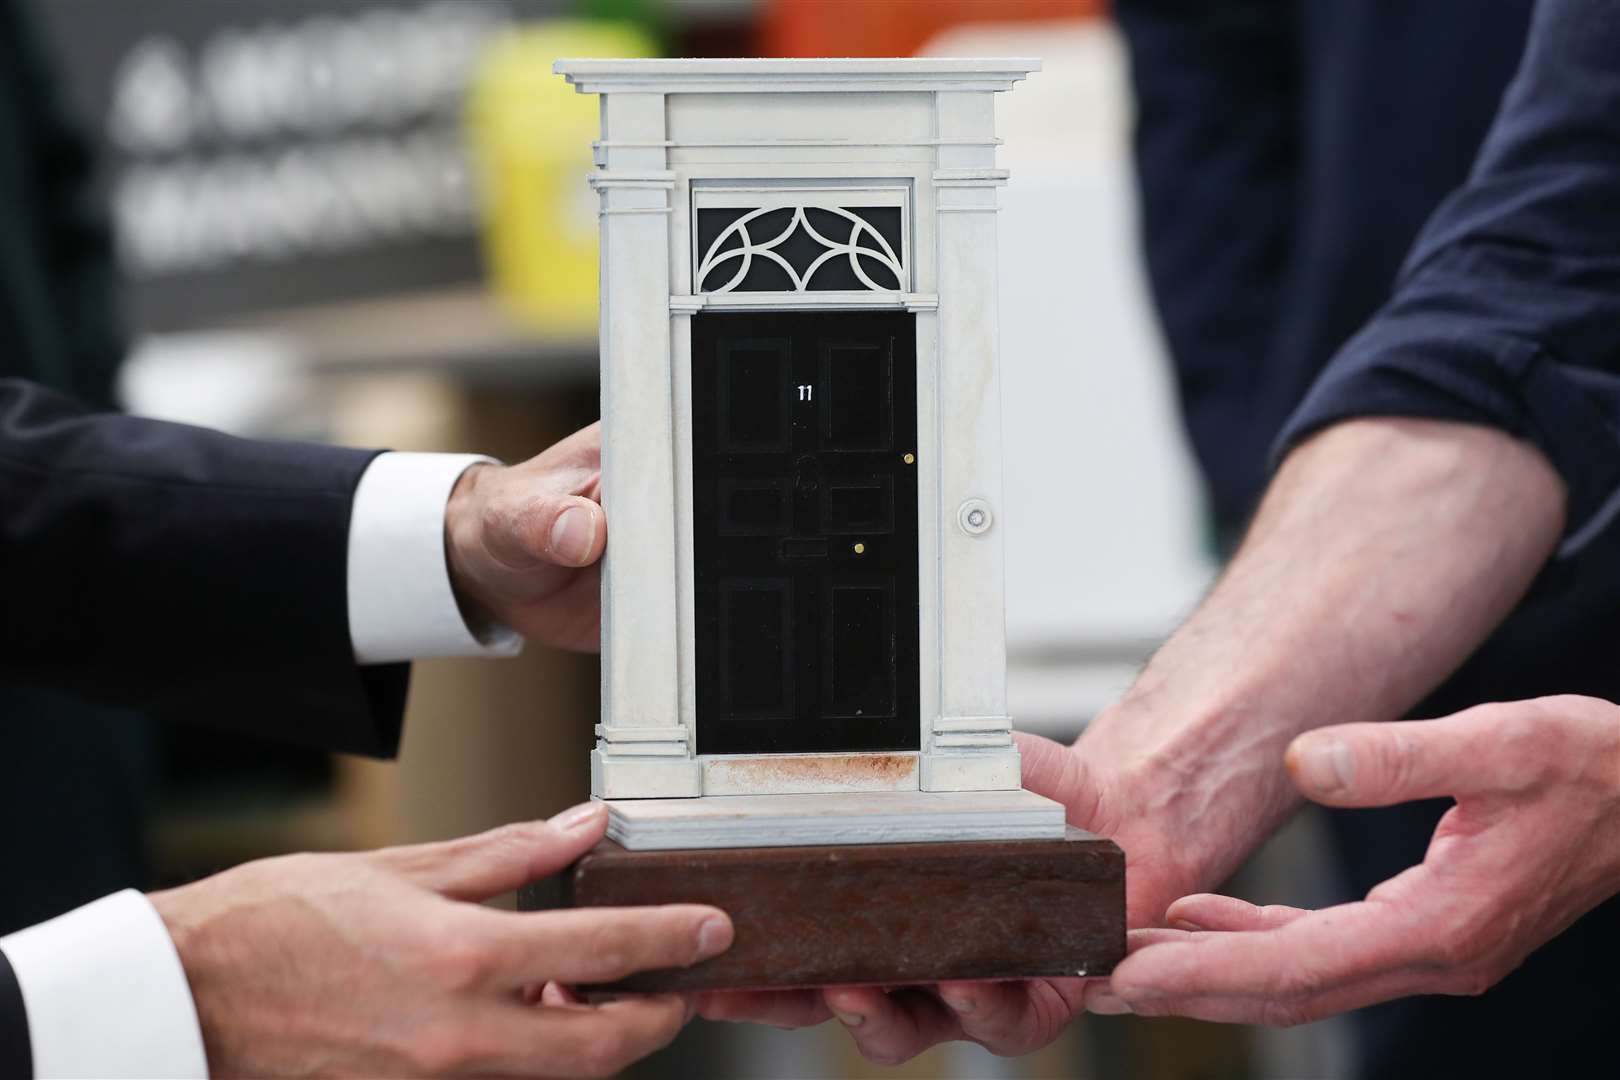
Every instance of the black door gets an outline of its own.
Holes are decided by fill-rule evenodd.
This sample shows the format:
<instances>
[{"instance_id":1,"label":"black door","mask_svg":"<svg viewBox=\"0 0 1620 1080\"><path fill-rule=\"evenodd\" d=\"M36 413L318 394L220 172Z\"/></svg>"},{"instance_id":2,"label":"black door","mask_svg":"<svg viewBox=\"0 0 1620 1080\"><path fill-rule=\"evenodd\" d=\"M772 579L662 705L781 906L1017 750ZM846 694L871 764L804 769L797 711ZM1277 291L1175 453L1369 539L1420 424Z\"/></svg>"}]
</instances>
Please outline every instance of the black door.
<instances>
[{"instance_id":1,"label":"black door","mask_svg":"<svg viewBox=\"0 0 1620 1080\"><path fill-rule=\"evenodd\" d=\"M913 317L907 313L775 313L765 315L699 313L692 322L697 744L701 754L906 750L919 749L916 367Z\"/></svg>"}]
</instances>

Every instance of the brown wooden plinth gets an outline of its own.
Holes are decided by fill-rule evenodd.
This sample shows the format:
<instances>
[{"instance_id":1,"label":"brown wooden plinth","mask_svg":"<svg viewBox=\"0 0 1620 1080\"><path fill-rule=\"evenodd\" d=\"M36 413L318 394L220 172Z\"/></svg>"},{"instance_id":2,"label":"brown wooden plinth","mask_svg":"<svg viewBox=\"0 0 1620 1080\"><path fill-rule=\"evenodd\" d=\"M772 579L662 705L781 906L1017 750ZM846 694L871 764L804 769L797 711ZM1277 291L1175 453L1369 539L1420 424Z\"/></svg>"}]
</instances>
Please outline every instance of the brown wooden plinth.
<instances>
[{"instance_id":1,"label":"brown wooden plinth","mask_svg":"<svg viewBox=\"0 0 1620 1080\"><path fill-rule=\"evenodd\" d=\"M640 991L799 987L844 984L909 984L962 979L1000 979L1107 974L1125 950L1124 855L1114 842L1071 828L1062 840L636 851L605 840L561 875L533 883L518 893L522 910L690 902L712 904L730 913L737 933L730 951L690 968L643 973L597 990Z\"/></svg>"}]
</instances>

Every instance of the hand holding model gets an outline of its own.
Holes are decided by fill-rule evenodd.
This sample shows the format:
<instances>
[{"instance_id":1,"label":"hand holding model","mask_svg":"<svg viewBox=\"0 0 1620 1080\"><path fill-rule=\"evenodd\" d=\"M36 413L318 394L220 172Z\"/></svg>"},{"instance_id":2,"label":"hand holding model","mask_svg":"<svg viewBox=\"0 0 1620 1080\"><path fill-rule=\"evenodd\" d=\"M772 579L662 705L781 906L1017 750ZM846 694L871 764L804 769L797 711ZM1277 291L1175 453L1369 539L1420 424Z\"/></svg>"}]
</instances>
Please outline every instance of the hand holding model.
<instances>
[{"instance_id":1,"label":"hand holding model","mask_svg":"<svg viewBox=\"0 0 1620 1080\"><path fill-rule=\"evenodd\" d=\"M1412 707L1510 611L1551 552L1563 526L1563 485L1538 450L1495 430L1441 422L1388 419L1344 422L1300 446L1283 465L1243 547L1205 603L1157 654L1125 697L1097 718L1072 748L1021 735L1025 786L1065 804L1069 823L1115 839L1127 853L1127 922L1135 930L1165 926L1166 911L1177 898L1216 887L1300 805L1298 792L1282 762L1292 739L1323 724L1394 719ZM821 1003L803 995L711 997L701 1002L704 1015L800 1025L838 1014L867 1055L883 1062L904 1061L937 1042L966 1037L1002 1054L1024 1054L1050 1042L1082 1007L1119 1011L1125 1008L1104 979L943 985L926 991L829 990Z\"/></svg>"},{"instance_id":2,"label":"hand holding model","mask_svg":"<svg viewBox=\"0 0 1620 1080\"><path fill-rule=\"evenodd\" d=\"M465 471L453 490L446 511L446 548L452 580L470 622L501 624L536 642L594 652L599 644L599 560L606 544L606 520L600 504L601 464L600 424L591 424L529 460L515 466L475 465Z\"/></svg>"},{"instance_id":3,"label":"hand holding model","mask_svg":"<svg viewBox=\"0 0 1620 1080\"><path fill-rule=\"evenodd\" d=\"M668 1042L690 1016L689 1003L678 996L631 998L590 1008L575 1001L566 984L610 981L644 969L686 966L725 950L733 934L725 913L698 905L518 914L479 907L477 903L564 868L599 841L606 827L605 807L586 804L545 823L517 824L461 840L349 854L297 855L261 861L151 897L176 944L196 1005L213 1075L330 1072L381 1075L608 1075ZM607 538L600 486L600 427L592 424L519 466L474 465L457 482L445 512L446 553L457 597L475 619L504 625L534 640L583 650L597 645L599 561Z\"/></svg>"},{"instance_id":4,"label":"hand holding model","mask_svg":"<svg viewBox=\"0 0 1620 1080\"><path fill-rule=\"evenodd\" d=\"M669 1042L690 1016L689 1002L675 995L624 998L596 1006L580 1005L562 986L614 980L644 969L682 967L725 951L733 938L729 918L717 909L695 905L518 914L482 907L477 903L565 867L601 839L607 823L605 807L586 803L549 821L511 825L464 839L348 854L296 855L260 861L150 897L174 940L195 1000L211 1075L422 1075L607 1076Z\"/></svg>"}]
</instances>

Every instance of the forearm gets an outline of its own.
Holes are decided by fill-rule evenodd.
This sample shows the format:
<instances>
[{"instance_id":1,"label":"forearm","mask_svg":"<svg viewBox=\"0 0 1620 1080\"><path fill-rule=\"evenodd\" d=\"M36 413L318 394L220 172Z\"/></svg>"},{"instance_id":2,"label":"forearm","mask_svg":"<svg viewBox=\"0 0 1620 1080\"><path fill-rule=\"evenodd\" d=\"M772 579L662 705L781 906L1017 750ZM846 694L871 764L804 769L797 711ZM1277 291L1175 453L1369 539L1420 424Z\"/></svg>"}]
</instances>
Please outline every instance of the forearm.
<instances>
[{"instance_id":1,"label":"forearm","mask_svg":"<svg viewBox=\"0 0 1620 1080\"><path fill-rule=\"evenodd\" d=\"M1556 544L1564 523L1563 483L1537 449L1491 428L1429 421L1370 419L1333 426L1292 453L1280 469L1243 546L1205 602L1153 659L1123 700L1095 722L1080 743L1088 757L1101 757L1142 778L1139 789L1157 790L1189 832L1177 840L1212 881L1226 873L1293 808L1297 797L1282 767L1285 745L1303 730L1327 724L1398 718L1462 662L1521 598Z\"/></svg>"}]
</instances>

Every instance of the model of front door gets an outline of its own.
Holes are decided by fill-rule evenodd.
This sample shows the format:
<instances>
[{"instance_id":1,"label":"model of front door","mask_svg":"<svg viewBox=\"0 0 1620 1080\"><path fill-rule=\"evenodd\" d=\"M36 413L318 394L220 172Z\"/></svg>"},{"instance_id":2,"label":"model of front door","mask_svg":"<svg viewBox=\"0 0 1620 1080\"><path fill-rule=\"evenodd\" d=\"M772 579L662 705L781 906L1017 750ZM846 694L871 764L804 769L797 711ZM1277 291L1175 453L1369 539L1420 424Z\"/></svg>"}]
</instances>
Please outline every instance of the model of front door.
<instances>
[{"instance_id":1,"label":"model of front door","mask_svg":"<svg viewBox=\"0 0 1620 1080\"><path fill-rule=\"evenodd\" d=\"M697 748L700 755L918 750L919 746L917 396L914 318L910 313L774 312L767 314L698 313L692 320L692 406Z\"/></svg>"}]
</instances>

